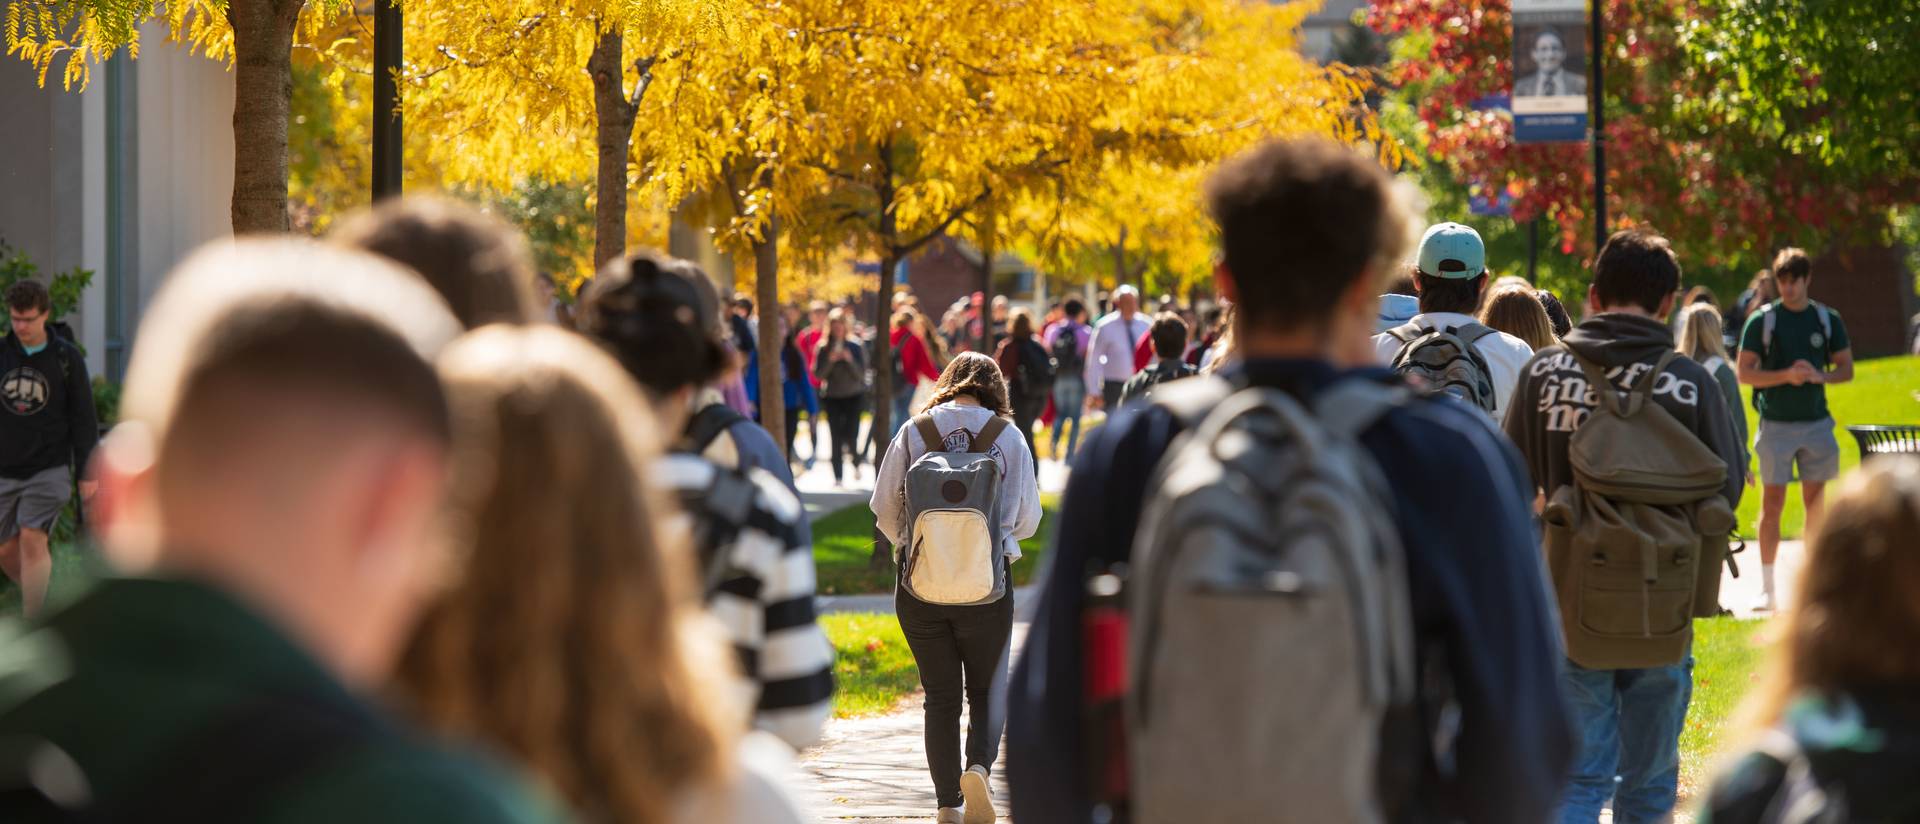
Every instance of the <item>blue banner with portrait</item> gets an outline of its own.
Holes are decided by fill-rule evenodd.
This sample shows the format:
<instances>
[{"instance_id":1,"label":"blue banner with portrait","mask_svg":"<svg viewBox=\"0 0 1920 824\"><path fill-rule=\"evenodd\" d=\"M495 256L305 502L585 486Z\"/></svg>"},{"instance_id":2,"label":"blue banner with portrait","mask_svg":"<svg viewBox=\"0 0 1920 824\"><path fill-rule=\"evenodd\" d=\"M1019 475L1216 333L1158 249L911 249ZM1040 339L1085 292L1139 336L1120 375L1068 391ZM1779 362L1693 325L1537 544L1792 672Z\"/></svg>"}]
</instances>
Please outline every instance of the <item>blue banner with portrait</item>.
<instances>
[{"instance_id":1,"label":"blue banner with portrait","mask_svg":"<svg viewBox=\"0 0 1920 824\"><path fill-rule=\"evenodd\" d=\"M1513 50L1511 100L1516 143L1586 141L1590 106L1588 85L1589 31L1587 0L1512 0Z\"/></svg>"}]
</instances>

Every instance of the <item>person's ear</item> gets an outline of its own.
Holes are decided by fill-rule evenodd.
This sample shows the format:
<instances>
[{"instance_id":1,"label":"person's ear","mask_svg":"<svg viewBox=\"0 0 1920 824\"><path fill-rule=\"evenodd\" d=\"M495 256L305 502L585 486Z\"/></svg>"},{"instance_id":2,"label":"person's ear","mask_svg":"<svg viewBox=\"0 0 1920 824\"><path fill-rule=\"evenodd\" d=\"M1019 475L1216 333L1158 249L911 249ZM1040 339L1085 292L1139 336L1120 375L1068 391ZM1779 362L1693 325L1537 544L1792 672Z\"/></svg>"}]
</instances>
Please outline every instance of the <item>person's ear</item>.
<instances>
[{"instance_id":1,"label":"person's ear","mask_svg":"<svg viewBox=\"0 0 1920 824\"><path fill-rule=\"evenodd\" d=\"M432 529L442 511L448 481L445 451L419 443L402 443L365 458L364 481L346 501L349 539L359 554L355 564L365 575L390 576L424 568L418 553L428 552L442 543Z\"/></svg>"},{"instance_id":2,"label":"person's ear","mask_svg":"<svg viewBox=\"0 0 1920 824\"><path fill-rule=\"evenodd\" d=\"M152 565L159 551L158 525L150 515L158 510L153 497L157 445L150 429L139 421L125 421L116 425L94 452L87 473L99 485L88 511L95 533L103 538L102 547L119 569L131 571L144 570Z\"/></svg>"},{"instance_id":3,"label":"person's ear","mask_svg":"<svg viewBox=\"0 0 1920 824\"><path fill-rule=\"evenodd\" d=\"M1668 293L1664 298L1661 303L1655 314L1655 318L1665 318L1670 315L1677 299L1678 295L1675 293Z\"/></svg>"},{"instance_id":4,"label":"person's ear","mask_svg":"<svg viewBox=\"0 0 1920 824\"><path fill-rule=\"evenodd\" d=\"M1417 275L1411 278L1414 292L1416 296L1420 295L1423 291L1423 279Z\"/></svg>"},{"instance_id":5,"label":"person's ear","mask_svg":"<svg viewBox=\"0 0 1920 824\"><path fill-rule=\"evenodd\" d=\"M1237 284L1233 274L1222 259L1216 262L1214 269L1214 279L1216 289L1222 299L1230 303L1237 303L1239 299Z\"/></svg>"},{"instance_id":6,"label":"person's ear","mask_svg":"<svg viewBox=\"0 0 1920 824\"><path fill-rule=\"evenodd\" d=\"M1599 314L1601 308L1598 301L1597 292L1595 288L1590 285L1585 302L1586 309L1585 315L1589 317Z\"/></svg>"}]
</instances>

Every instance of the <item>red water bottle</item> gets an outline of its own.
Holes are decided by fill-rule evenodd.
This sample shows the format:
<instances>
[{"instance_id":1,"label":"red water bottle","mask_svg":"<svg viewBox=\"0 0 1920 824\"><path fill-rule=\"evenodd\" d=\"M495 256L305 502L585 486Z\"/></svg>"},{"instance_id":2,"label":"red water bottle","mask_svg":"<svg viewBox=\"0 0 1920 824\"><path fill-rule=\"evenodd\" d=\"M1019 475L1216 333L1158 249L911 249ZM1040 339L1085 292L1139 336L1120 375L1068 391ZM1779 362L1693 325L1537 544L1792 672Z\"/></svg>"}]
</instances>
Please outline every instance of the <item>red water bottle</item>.
<instances>
[{"instance_id":1,"label":"red water bottle","mask_svg":"<svg viewBox=\"0 0 1920 824\"><path fill-rule=\"evenodd\" d=\"M1128 755L1125 728L1125 702L1129 677L1128 654L1129 621L1125 606L1123 573L1107 572L1088 580L1083 614L1083 681L1086 717L1085 722L1089 787L1096 809L1107 814L1099 817L1112 822L1125 821L1129 787Z\"/></svg>"}]
</instances>

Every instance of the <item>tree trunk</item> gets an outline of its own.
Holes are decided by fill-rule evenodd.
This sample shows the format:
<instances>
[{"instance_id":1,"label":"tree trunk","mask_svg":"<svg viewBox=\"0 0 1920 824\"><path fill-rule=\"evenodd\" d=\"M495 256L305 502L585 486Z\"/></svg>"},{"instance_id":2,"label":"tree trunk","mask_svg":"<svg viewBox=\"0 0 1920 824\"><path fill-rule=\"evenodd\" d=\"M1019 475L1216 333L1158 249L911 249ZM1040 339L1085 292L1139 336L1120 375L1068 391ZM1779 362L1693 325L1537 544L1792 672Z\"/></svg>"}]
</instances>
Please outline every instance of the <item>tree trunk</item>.
<instances>
[{"instance_id":1,"label":"tree trunk","mask_svg":"<svg viewBox=\"0 0 1920 824\"><path fill-rule=\"evenodd\" d=\"M883 243L887 244L882 256L877 297L876 326L877 332L871 356L875 374L871 432L873 437L875 473L877 477L894 429L901 422L891 421L891 406L895 391L892 378L891 314L890 301L894 286L894 272L900 258L894 242L890 197L883 193L881 222ZM889 542L876 524L870 566L874 570L885 570L892 564L892 554Z\"/></svg>"},{"instance_id":2,"label":"tree trunk","mask_svg":"<svg viewBox=\"0 0 1920 824\"><path fill-rule=\"evenodd\" d=\"M994 258L996 254L997 228L993 211L989 208L983 217L981 236L981 250L982 260L979 273L979 290L984 298L981 310L981 334L977 343L978 351L991 357L996 354L991 347L994 332L991 308L994 296L993 283Z\"/></svg>"},{"instance_id":3,"label":"tree trunk","mask_svg":"<svg viewBox=\"0 0 1920 824\"><path fill-rule=\"evenodd\" d=\"M763 239L752 245L755 262L756 288L756 302L759 308L758 339L760 411L763 426L772 436L782 455L786 456L791 447L786 441L786 415L790 413L784 408L783 355L785 336L780 328L782 315L778 294L777 220L769 220Z\"/></svg>"},{"instance_id":4,"label":"tree trunk","mask_svg":"<svg viewBox=\"0 0 1920 824\"><path fill-rule=\"evenodd\" d=\"M1114 266L1115 283L1114 288L1127 284L1128 272L1125 247L1128 232L1126 227L1122 226L1120 232L1118 240L1111 248Z\"/></svg>"},{"instance_id":5,"label":"tree trunk","mask_svg":"<svg viewBox=\"0 0 1920 824\"><path fill-rule=\"evenodd\" d=\"M623 46L621 34L617 28L601 35L588 61L588 70L593 80L597 133L597 157L594 260L596 269L624 253L626 241L627 167L636 107L628 100L623 81Z\"/></svg>"},{"instance_id":6,"label":"tree trunk","mask_svg":"<svg viewBox=\"0 0 1920 824\"><path fill-rule=\"evenodd\" d=\"M287 148L292 80L290 60L295 23L303 2L299 0L232 0L226 14L233 31L235 86L233 129L235 171L231 207L232 228L235 234L282 233L289 231Z\"/></svg>"}]
</instances>

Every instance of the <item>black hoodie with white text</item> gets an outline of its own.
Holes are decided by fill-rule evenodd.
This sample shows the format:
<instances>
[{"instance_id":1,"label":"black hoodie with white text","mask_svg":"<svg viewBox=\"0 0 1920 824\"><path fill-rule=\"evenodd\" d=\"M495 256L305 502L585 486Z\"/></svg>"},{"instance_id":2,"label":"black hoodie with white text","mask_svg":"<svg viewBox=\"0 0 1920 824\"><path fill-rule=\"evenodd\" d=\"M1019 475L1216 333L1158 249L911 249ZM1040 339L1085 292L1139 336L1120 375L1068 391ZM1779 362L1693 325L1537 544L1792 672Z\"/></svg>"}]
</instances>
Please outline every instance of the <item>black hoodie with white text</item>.
<instances>
[{"instance_id":1,"label":"black hoodie with white text","mask_svg":"<svg viewBox=\"0 0 1920 824\"><path fill-rule=\"evenodd\" d=\"M1610 313L1593 316L1571 330L1560 345L1540 349L1523 368L1505 418L1504 431L1519 449L1536 487L1550 497L1559 487L1574 483L1568 453L1571 435L1590 415L1599 401L1570 350L1604 368L1618 390L1627 392L1663 354L1675 348L1671 328L1656 319L1623 313ZM1715 377L1704 366L1678 355L1654 383L1653 399L1724 460L1730 469L1721 495L1737 509L1742 488L1744 454L1727 405Z\"/></svg>"},{"instance_id":2,"label":"black hoodie with white text","mask_svg":"<svg viewBox=\"0 0 1920 824\"><path fill-rule=\"evenodd\" d=\"M82 355L74 345L50 333L46 347L30 355L13 333L0 338L0 400L4 400L5 411L0 413L0 477L22 480L58 466L68 466L83 472L99 437L99 427L89 379Z\"/></svg>"}]
</instances>

